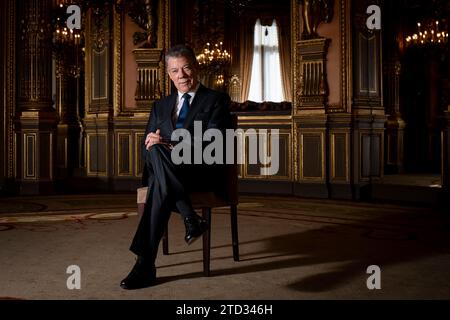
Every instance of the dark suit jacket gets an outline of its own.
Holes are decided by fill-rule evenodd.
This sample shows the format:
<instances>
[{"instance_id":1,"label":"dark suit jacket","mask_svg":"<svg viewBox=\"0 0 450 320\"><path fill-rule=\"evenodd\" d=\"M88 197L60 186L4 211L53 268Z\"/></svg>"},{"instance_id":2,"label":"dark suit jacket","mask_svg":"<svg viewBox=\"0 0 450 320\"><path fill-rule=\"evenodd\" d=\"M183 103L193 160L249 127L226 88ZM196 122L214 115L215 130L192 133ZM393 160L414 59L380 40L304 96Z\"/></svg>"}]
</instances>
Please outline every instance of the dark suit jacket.
<instances>
[{"instance_id":1,"label":"dark suit jacket","mask_svg":"<svg viewBox=\"0 0 450 320\"><path fill-rule=\"evenodd\" d=\"M192 137L194 136L194 121L202 121L202 132L212 128L218 129L223 132L225 137L225 130L231 127L231 120L229 108L230 104L230 98L227 94L210 89L201 84L190 106L188 114L183 127L189 131ZM187 176L183 179L188 182L187 190L209 191L213 191L219 194L224 194L225 165L208 165L181 165L182 170ZM160 136L165 139L170 139L172 133L175 128L173 117L174 111L177 101L177 91L175 93L159 100L154 103L146 129L145 136L149 133L160 129ZM152 168L144 167L143 176L143 185L147 186L152 186L153 172ZM143 156L147 151L144 144L143 149Z\"/></svg>"}]
</instances>

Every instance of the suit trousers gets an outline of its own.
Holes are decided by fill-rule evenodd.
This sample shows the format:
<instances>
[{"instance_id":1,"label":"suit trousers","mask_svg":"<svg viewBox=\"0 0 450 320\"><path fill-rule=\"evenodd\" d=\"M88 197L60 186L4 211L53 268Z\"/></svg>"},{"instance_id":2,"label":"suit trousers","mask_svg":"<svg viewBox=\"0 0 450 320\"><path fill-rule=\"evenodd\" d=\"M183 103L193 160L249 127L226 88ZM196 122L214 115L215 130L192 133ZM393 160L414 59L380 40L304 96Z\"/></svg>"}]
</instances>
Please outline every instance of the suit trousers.
<instances>
[{"instance_id":1,"label":"suit trousers","mask_svg":"<svg viewBox=\"0 0 450 320\"><path fill-rule=\"evenodd\" d=\"M149 175L149 192L145 206L144 212L139 223L137 230L131 245L130 250L137 255L145 257L155 261L157 255L158 247L169 219L172 211L178 211L185 218L195 214L189 199L185 184L183 172L187 168L173 164L171 157L171 151L167 146L160 144L155 144L147 151L145 156L146 166L147 170L153 171Z\"/></svg>"}]
</instances>

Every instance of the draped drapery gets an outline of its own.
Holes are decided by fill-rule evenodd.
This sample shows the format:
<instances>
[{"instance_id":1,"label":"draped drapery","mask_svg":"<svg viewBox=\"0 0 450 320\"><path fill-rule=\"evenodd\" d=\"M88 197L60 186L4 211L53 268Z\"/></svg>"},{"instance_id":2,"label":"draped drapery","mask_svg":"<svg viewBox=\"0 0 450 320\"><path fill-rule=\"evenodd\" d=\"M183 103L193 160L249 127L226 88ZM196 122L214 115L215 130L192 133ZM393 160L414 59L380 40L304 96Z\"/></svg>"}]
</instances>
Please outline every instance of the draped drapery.
<instances>
[{"instance_id":1,"label":"draped drapery","mask_svg":"<svg viewBox=\"0 0 450 320\"><path fill-rule=\"evenodd\" d=\"M289 25L281 23L278 29L279 48L280 54L281 75L283 84L282 89L283 87L284 100L287 101L292 102L291 74L291 42L289 29Z\"/></svg>"},{"instance_id":2,"label":"draped drapery","mask_svg":"<svg viewBox=\"0 0 450 320\"><path fill-rule=\"evenodd\" d=\"M240 64L241 86L241 102L245 102L248 97L250 85L253 56L254 40L254 35L253 33L255 21L253 20L247 20L246 23L241 23L240 44Z\"/></svg>"}]
</instances>

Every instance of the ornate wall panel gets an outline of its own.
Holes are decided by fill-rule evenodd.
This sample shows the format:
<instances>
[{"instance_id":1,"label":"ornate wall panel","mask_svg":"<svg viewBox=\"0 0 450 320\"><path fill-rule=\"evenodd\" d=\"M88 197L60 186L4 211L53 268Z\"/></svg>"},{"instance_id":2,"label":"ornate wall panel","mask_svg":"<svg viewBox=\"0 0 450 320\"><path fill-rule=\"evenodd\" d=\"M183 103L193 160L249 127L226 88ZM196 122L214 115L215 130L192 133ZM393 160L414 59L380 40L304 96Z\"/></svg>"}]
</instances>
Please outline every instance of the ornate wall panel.
<instances>
[{"instance_id":1,"label":"ornate wall panel","mask_svg":"<svg viewBox=\"0 0 450 320\"><path fill-rule=\"evenodd\" d=\"M366 24L367 15L366 10L370 4L379 4L379 1L358 1L353 1L352 5L353 73L353 102L352 111L353 117L352 124L353 136L352 140L353 148L353 169L351 177L353 185L361 189L377 180L381 179L384 173L384 130L386 118L382 101L383 95L381 32L368 30Z\"/></svg>"},{"instance_id":2,"label":"ornate wall panel","mask_svg":"<svg viewBox=\"0 0 450 320\"><path fill-rule=\"evenodd\" d=\"M88 117L89 114L106 113L110 112L112 100L112 86L113 82L112 61L112 49L113 21L114 7L107 3L101 4L99 3L96 7L90 8L86 17L87 21L86 26L86 71L85 75L86 89L86 99L85 103Z\"/></svg>"},{"instance_id":3,"label":"ornate wall panel","mask_svg":"<svg viewBox=\"0 0 450 320\"><path fill-rule=\"evenodd\" d=\"M38 180L38 175L37 154L39 149L37 147L37 134L34 132L29 132L25 131L21 134L23 134L22 141L24 140L22 153L23 157L23 171L22 176L24 180Z\"/></svg>"},{"instance_id":4,"label":"ornate wall panel","mask_svg":"<svg viewBox=\"0 0 450 320\"><path fill-rule=\"evenodd\" d=\"M325 180L325 131L323 130L308 130L299 130L300 153L299 154L300 158L299 161L300 165L299 176L299 180L313 182L324 182Z\"/></svg>"},{"instance_id":5,"label":"ornate wall panel","mask_svg":"<svg viewBox=\"0 0 450 320\"><path fill-rule=\"evenodd\" d=\"M132 160L133 154L133 142L132 137L133 137L132 133L125 131L126 132L116 131L116 146L117 154L116 156L117 162L116 174L119 176L133 176L133 164Z\"/></svg>"},{"instance_id":6,"label":"ornate wall panel","mask_svg":"<svg viewBox=\"0 0 450 320\"><path fill-rule=\"evenodd\" d=\"M308 110L321 111L325 112L328 94L329 94L328 89L326 71L326 59L329 41L324 38L317 38L319 39L303 40L297 41L298 62L296 65L296 72L299 80L296 84L296 102L298 103L294 109L295 114L303 113Z\"/></svg>"},{"instance_id":7,"label":"ornate wall panel","mask_svg":"<svg viewBox=\"0 0 450 320\"><path fill-rule=\"evenodd\" d=\"M343 182L350 183L349 174L350 136L348 130L334 130L330 132L331 139L330 144L331 153L330 151L330 182Z\"/></svg>"},{"instance_id":8,"label":"ornate wall panel","mask_svg":"<svg viewBox=\"0 0 450 320\"><path fill-rule=\"evenodd\" d=\"M137 79L138 77L135 93L136 109L133 111L142 112L151 112L151 107L154 101L159 99L162 97L161 92L162 92L161 85L164 81L165 73L166 75L163 59L162 49L153 48L143 49L145 48L134 49L133 51L137 65Z\"/></svg>"},{"instance_id":9,"label":"ornate wall panel","mask_svg":"<svg viewBox=\"0 0 450 320\"><path fill-rule=\"evenodd\" d=\"M366 130L360 130L360 158L360 181L366 181L375 178L381 178L383 170L383 157L384 155L382 147L382 142L384 137L383 132L372 133Z\"/></svg>"},{"instance_id":10,"label":"ornate wall panel","mask_svg":"<svg viewBox=\"0 0 450 320\"><path fill-rule=\"evenodd\" d=\"M87 145L87 175L90 176L104 177L108 176L108 165L109 159L108 155L109 150L108 145L108 131L104 130L100 130L96 132L87 132L86 136L87 142L86 147Z\"/></svg>"},{"instance_id":11,"label":"ornate wall panel","mask_svg":"<svg viewBox=\"0 0 450 320\"><path fill-rule=\"evenodd\" d=\"M290 181L292 178L292 133L290 116L245 116L239 116L238 128L243 131L237 134L243 135L243 142L241 152L244 157L244 162L239 169L239 177L243 179L282 181ZM275 148L272 144L272 139L276 139L278 136L278 169L276 173L269 175L265 175L261 173L261 169L270 167L275 168L276 162L269 162L267 157L272 157L276 156ZM276 132L270 131L275 129L279 131L277 136L271 136ZM256 156L251 160L251 155ZM261 140L260 137L266 136ZM263 159L260 155L264 155ZM262 164L267 162L267 165Z\"/></svg>"},{"instance_id":12,"label":"ornate wall panel","mask_svg":"<svg viewBox=\"0 0 450 320\"><path fill-rule=\"evenodd\" d=\"M166 49L170 47L170 25L169 16L171 8L171 1L167 0L158 0L157 11L157 39L155 48L142 48L134 46L137 49L129 51L134 51L138 66L136 71L126 71L130 66L125 65L125 61L124 50L125 46L129 46L133 39L125 37L126 11L115 12L114 17L114 86L115 90L114 95L114 110L115 116L128 116L132 114L142 117L148 117L153 101L161 97L169 94L170 82L166 70L165 62L163 58L163 54ZM126 81L136 84L132 93L135 97L135 105L127 105L124 91ZM134 75L133 79L130 75ZM131 95L128 91L127 95Z\"/></svg>"},{"instance_id":13,"label":"ornate wall panel","mask_svg":"<svg viewBox=\"0 0 450 320\"><path fill-rule=\"evenodd\" d=\"M0 131L0 194L8 189L7 183L14 178L14 171L16 162L14 148L14 139L13 120L15 113L16 103L15 99L16 93L16 75L14 71L16 70L16 51L15 47L16 27L16 1L1 1L1 29L2 39L1 43L2 49L1 51L2 69L0 84L3 89L0 94L1 100Z\"/></svg>"},{"instance_id":14,"label":"ornate wall panel","mask_svg":"<svg viewBox=\"0 0 450 320\"><path fill-rule=\"evenodd\" d=\"M53 179L55 148L55 132L57 117L55 110L52 106L52 33L50 27L51 18L50 14L52 2L48 0L26 0L17 7L17 18L19 22L16 27L20 30L17 47L17 68L7 71L17 75L17 107L14 116L15 143L16 159L15 164L16 180L19 192L24 194L45 192L53 189Z\"/></svg>"},{"instance_id":15,"label":"ornate wall panel","mask_svg":"<svg viewBox=\"0 0 450 320\"><path fill-rule=\"evenodd\" d=\"M351 7L349 0L335 0L334 13L330 22L334 28L338 25L338 33L329 28L318 29L319 37L306 38L302 36L303 29L302 6L300 1L292 1L292 23L293 59L296 71L293 77L294 89L293 124L294 138L293 148L294 169L294 194L325 197L345 194L346 198L351 191L349 187L344 191L343 187L350 185L351 168L352 162L350 144L351 122L349 114L351 110L351 50L352 46L350 13ZM327 67L339 65L339 84L333 83L334 88L339 87L339 101L330 105L329 100L327 73ZM331 39L320 37L321 30L325 30ZM336 194L333 190L335 184L340 185L339 190ZM329 55L330 46L334 47L333 55ZM337 71L333 69L334 74L333 80ZM336 47L340 49L336 54Z\"/></svg>"},{"instance_id":16,"label":"ornate wall panel","mask_svg":"<svg viewBox=\"0 0 450 320\"><path fill-rule=\"evenodd\" d=\"M382 75L381 32L368 30L366 24L367 15L366 12L367 7L372 4L378 4L377 1L352 1L353 39L353 47L353 103L354 113L360 114L365 112L364 110L384 112L382 105Z\"/></svg>"},{"instance_id":17,"label":"ornate wall panel","mask_svg":"<svg viewBox=\"0 0 450 320\"><path fill-rule=\"evenodd\" d=\"M351 111L352 88L351 89L352 67L352 63L351 12L351 1L347 0L335 0L335 11L333 15L333 19L339 19L339 48L340 52L339 56L340 92L340 101L336 104L327 105L327 112L331 113L336 112L347 112ZM291 47L293 48L292 57L296 70L300 70L300 62L299 58L301 53L298 51L302 49L297 45L301 39L301 25L303 20L301 17L301 1L293 0L291 2L291 35L292 42ZM301 73L297 71L293 73L292 81L294 93L294 106L300 106L296 96L298 92L297 88L301 87L302 80L300 79ZM331 39L332 42L337 39Z\"/></svg>"}]
</instances>

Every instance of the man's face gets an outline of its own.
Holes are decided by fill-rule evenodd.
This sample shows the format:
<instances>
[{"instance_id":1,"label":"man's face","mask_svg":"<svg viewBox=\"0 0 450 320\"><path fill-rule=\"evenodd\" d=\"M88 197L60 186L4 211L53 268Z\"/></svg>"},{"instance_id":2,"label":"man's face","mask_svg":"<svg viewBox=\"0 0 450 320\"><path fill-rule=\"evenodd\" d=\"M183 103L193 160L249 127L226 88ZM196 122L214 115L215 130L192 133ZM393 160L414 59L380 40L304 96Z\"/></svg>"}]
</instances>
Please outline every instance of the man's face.
<instances>
[{"instance_id":1,"label":"man's face","mask_svg":"<svg viewBox=\"0 0 450 320\"><path fill-rule=\"evenodd\" d=\"M188 92L196 87L198 82L197 77L197 71L196 66L190 63L186 57L170 57L167 62L167 70L170 78L173 82L178 91L184 93Z\"/></svg>"}]
</instances>

